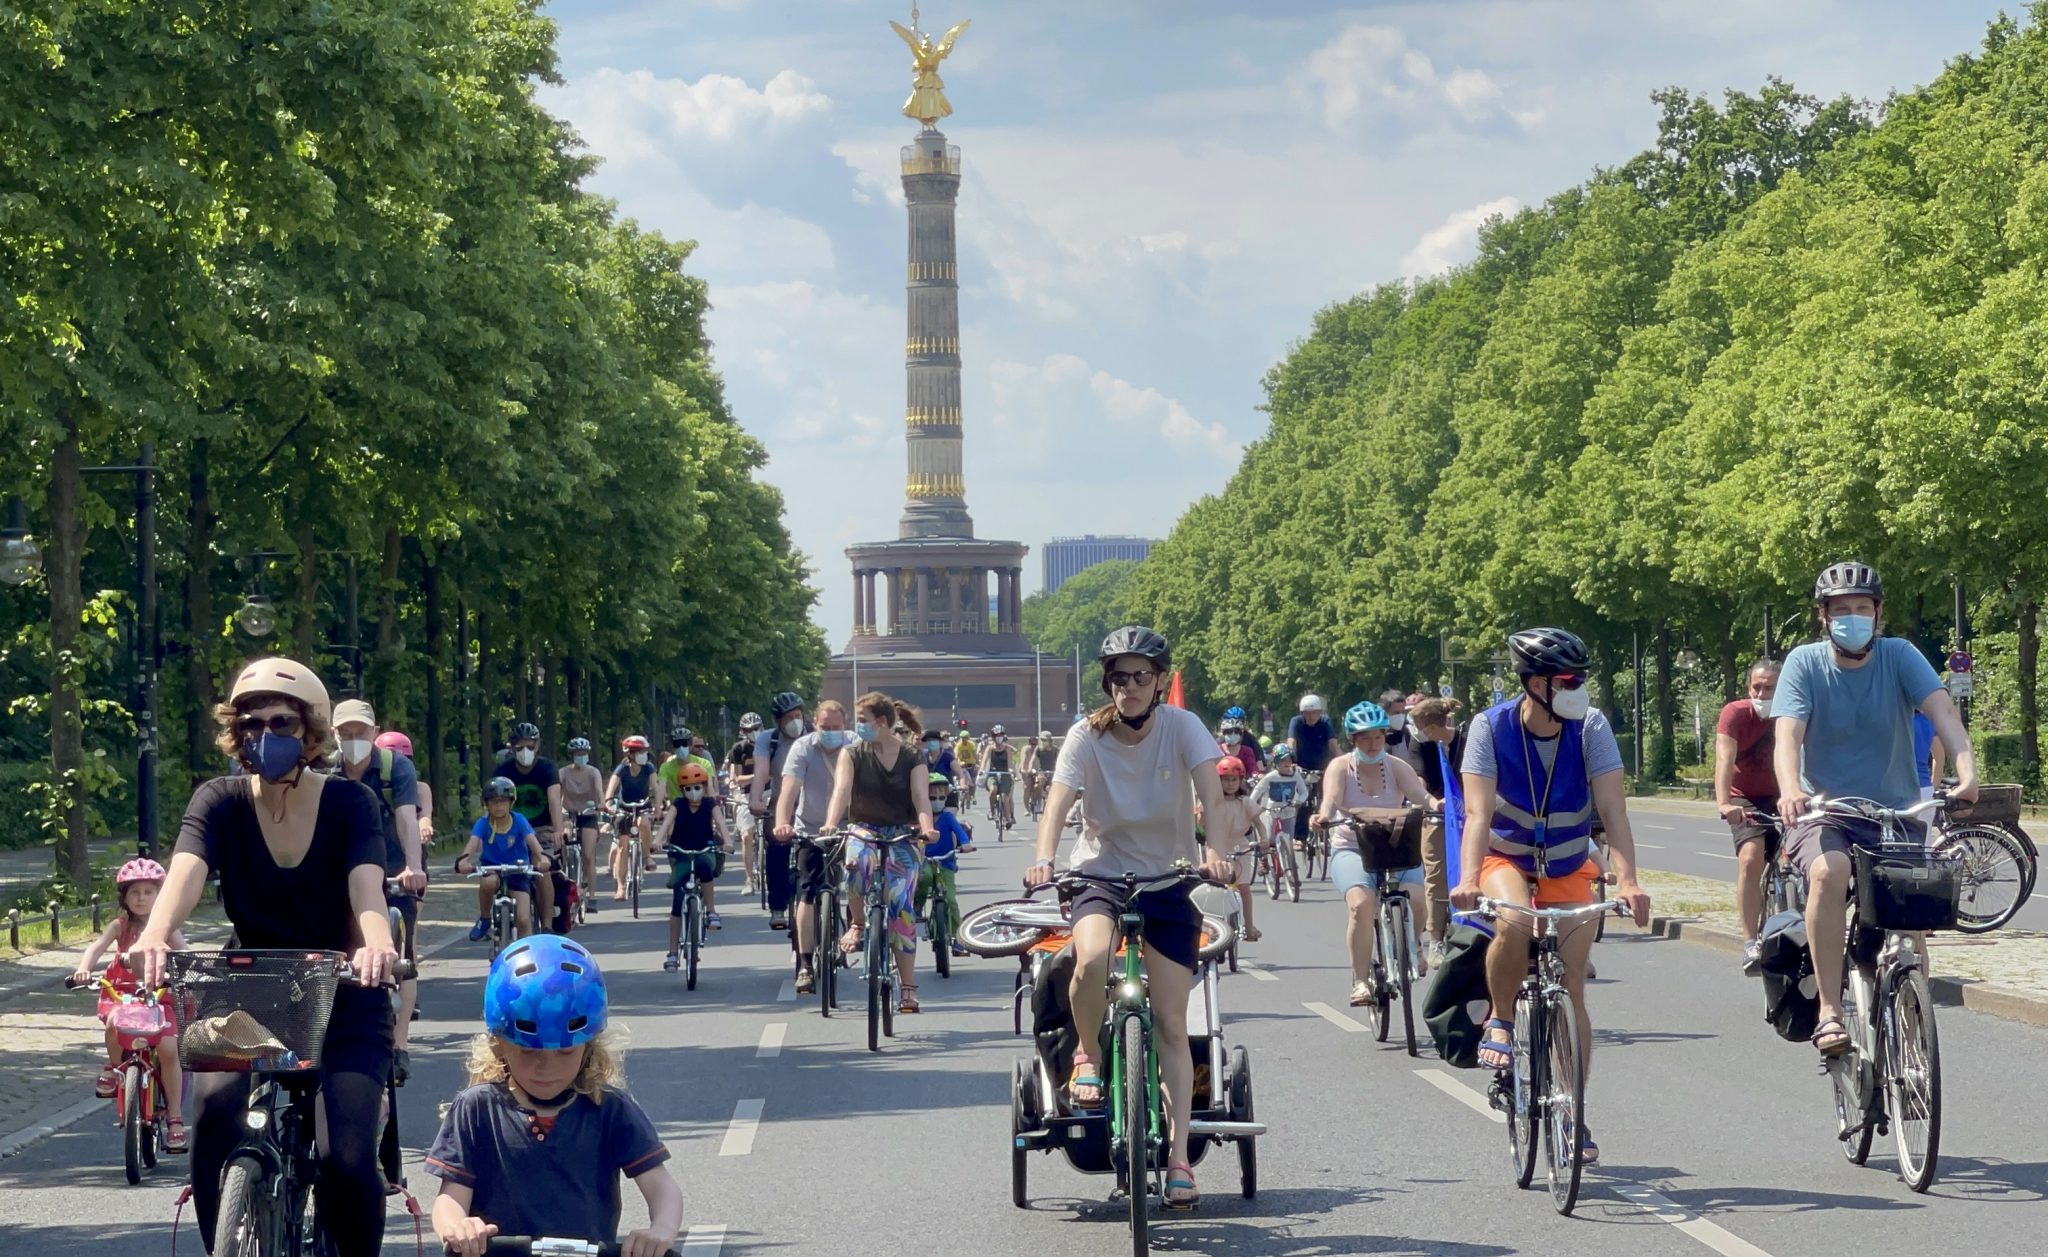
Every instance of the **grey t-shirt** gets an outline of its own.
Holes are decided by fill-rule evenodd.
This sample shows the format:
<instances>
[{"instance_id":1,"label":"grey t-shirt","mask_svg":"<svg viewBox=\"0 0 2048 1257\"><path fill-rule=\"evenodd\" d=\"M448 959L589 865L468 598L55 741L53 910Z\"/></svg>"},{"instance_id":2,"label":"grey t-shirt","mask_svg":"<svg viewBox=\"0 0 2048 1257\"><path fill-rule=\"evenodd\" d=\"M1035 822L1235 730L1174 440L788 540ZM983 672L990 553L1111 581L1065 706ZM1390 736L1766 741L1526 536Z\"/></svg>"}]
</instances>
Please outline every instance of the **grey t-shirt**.
<instances>
[{"instance_id":1,"label":"grey t-shirt","mask_svg":"<svg viewBox=\"0 0 2048 1257\"><path fill-rule=\"evenodd\" d=\"M1588 783L1606 773L1621 770L1623 762L1617 739L1604 713L1596 708L1590 709L1584 721L1582 749ZM1491 722L1485 718L1472 719L1467 736L1461 772L1498 780L1498 772ZM1530 741L1540 761L1548 771L1554 766L1559 740L1555 737L1540 739L1531 734Z\"/></svg>"},{"instance_id":2,"label":"grey t-shirt","mask_svg":"<svg viewBox=\"0 0 2048 1257\"><path fill-rule=\"evenodd\" d=\"M1772 705L1773 716L1807 722L1801 750L1801 783L1810 792L1865 797L1892 809L1919 803L1919 780L1913 747L1912 712L1942 684L1921 652L1904 638L1879 638L1869 660L1860 668L1846 670L1838 665L1830 642L1812 642L1796 648L1787 656Z\"/></svg>"},{"instance_id":3,"label":"grey t-shirt","mask_svg":"<svg viewBox=\"0 0 2048 1257\"><path fill-rule=\"evenodd\" d=\"M1138 744L1127 745L1081 724L1064 739L1053 774L1054 781L1082 790L1083 832L1075 845L1070 869L1090 876L1119 877L1128 872L1149 878L1167 875L1175 862L1195 855L1193 771L1209 769L1223 755L1198 715L1180 708L1160 705Z\"/></svg>"},{"instance_id":4,"label":"grey t-shirt","mask_svg":"<svg viewBox=\"0 0 2048 1257\"><path fill-rule=\"evenodd\" d=\"M778 782L783 778L794 779L799 792L793 814L797 828L814 835L824 827L835 781L836 766L842 751L829 751L818 744L817 733L813 731L800 737L787 747L787 753Z\"/></svg>"}]
</instances>

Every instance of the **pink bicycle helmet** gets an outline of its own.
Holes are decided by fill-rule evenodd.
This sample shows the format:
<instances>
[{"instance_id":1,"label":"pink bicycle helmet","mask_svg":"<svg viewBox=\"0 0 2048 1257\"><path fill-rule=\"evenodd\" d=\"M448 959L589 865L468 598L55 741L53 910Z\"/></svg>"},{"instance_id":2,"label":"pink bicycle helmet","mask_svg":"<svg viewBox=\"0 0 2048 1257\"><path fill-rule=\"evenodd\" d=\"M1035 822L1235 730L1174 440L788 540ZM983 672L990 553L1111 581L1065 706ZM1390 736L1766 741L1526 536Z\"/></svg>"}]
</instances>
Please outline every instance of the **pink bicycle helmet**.
<instances>
[{"instance_id":1,"label":"pink bicycle helmet","mask_svg":"<svg viewBox=\"0 0 2048 1257\"><path fill-rule=\"evenodd\" d=\"M139 882L163 882L167 877L167 872L161 864L151 858L137 858L120 865L115 877L117 891L124 889L129 884Z\"/></svg>"},{"instance_id":2,"label":"pink bicycle helmet","mask_svg":"<svg viewBox=\"0 0 2048 1257\"><path fill-rule=\"evenodd\" d=\"M393 750L410 758L413 754L412 743L407 735L394 729L380 734L375 740L375 747Z\"/></svg>"}]
</instances>

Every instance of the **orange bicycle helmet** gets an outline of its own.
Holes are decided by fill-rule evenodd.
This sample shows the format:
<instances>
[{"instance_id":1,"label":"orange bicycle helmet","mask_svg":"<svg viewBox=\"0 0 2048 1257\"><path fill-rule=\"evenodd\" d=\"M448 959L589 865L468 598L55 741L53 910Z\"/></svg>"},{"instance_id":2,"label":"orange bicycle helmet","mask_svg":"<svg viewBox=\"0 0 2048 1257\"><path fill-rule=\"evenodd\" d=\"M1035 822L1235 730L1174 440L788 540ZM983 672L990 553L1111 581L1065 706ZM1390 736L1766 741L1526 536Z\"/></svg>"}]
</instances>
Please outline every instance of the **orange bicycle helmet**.
<instances>
[{"instance_id":1,"label":"orange bicycle helmet","mask_svg":"<svg viewBox=\"0 0 2048 1257\"><path fill-rule=\"evenodd\" d=\"M678 787L682 788L694 785L708 785L710 775L703 766L693 760L686 760L679 767L676 774Z\"/></svg>"}]
</instances>

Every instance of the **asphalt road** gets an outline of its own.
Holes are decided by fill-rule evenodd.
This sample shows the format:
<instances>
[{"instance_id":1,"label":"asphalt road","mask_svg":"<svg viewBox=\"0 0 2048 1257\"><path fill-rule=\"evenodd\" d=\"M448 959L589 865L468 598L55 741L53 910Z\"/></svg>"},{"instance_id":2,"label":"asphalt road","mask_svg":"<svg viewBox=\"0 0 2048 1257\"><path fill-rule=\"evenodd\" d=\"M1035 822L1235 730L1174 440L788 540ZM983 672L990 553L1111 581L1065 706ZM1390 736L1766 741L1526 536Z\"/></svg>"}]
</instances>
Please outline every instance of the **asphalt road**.
<instances>
[{"instance_id":1,"label":"asphalt road","mask_svg":"<svg viewBox=\"0 0 2048 1257\"><path fill-rule=\"evenodd\" d=\"M1341 912L1326 884L1297 904L1261 904L1266 940L1246 950L1259 969L1224 980L1229 1039L1251 1049L1263 1139L1258 1199L1239 1198L1235 1155L1217 1148L1197 1168L1205 1198L1198 1213L1154 1215L1157 1251L1246 1254L1627 1255L1997 1252L2038 1246L2048 1175L2032 1102L2009 1081L2040 1054L2040 1031L1957 1009L1940 1010L1947 1121L1940 1181L1927 1197L1905 1190L1881 1139L1867 1168L1849 1167L1836 1149L1829 1092L1809 1047L1780 1042L1762 1021L1760 990L1721 952L1610 929L1591 1001L1599 1042L1588 1112L1604 1153L1575 1218L1556 1217L1542 1191L1515 1191L1507 1177L1504 1130L1483 1108L1483 1076L1375 1044L1345 1009ZM1078 1174L1056 1155L1032 1159L1033 1208L1018 1211L1007 1200L1008 1077L1025 1043L1010 1034L1011 961L965 961L950 981L924 975L925 1014L898 1020L900 1037L875 1055L864 1050L860 1017L825 1019L787 987L786 949L756 908L730 910L695 994L659 968L664 921L624 922L609 908L583 936L605 964L616 1023L629 1029L629 1084L661 1128L686 1197L691 1257L774 1252L1111 1255L1130 1251L1121 1211L1106 1204L1110 1180ZM178 1180L168 1171L132 1189L122 1181L116 1132L95 1117L0 1163L0 1253L63 1257L167 1253ZM414 1158L433 1136L435 1104L457 1091L463 1042L475 1028L485 959L465 942L430 961L401 1130ZM961 879L969 904L1007 893L1026 860L1023 844L986 844ZM414 1253L412 1226L394 1208L386 1252ZM1650 815L1645 838L1678 852L1680 824ZM188 1209L178 1251L199 1252ZM425 1196L434 1182L413 1168L411 1186ZM643 1214L629 1188L627 1222Z\"/></svg>"}]
</instances>

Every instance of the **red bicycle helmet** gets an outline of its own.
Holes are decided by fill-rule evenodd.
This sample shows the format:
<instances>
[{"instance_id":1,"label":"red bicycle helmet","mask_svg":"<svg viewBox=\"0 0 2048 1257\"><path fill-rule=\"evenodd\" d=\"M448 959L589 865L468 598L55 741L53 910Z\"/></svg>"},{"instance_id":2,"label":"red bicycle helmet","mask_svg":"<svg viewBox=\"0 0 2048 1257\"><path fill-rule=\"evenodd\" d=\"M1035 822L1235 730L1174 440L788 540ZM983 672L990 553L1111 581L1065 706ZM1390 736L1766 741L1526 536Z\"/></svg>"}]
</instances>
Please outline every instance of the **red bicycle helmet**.
<instances>
[{"instance_id":1,"label":"red bicycle helmet","mask_svg":"<svg viewBox=\"0 0 2048 1257\"><path fill-rule=\"evenodd\" d=\"M622 749L628 751L645 751L649 749L649 743L647 738L638 734L625 737L620 744Z\"/></svg>"},{"instance_id":2,"label":"red bicycle helmet","mask_svg":"<svg viewBox=\"0 0 2048 1257\"><path fill-rule=\"evenodd\" d=\"M408 736L401 732L394 730L381 733L375 740L375 747L386 749L390 749L410 758L413 754L412 744Z\"/></svg>"}]
</instances>

